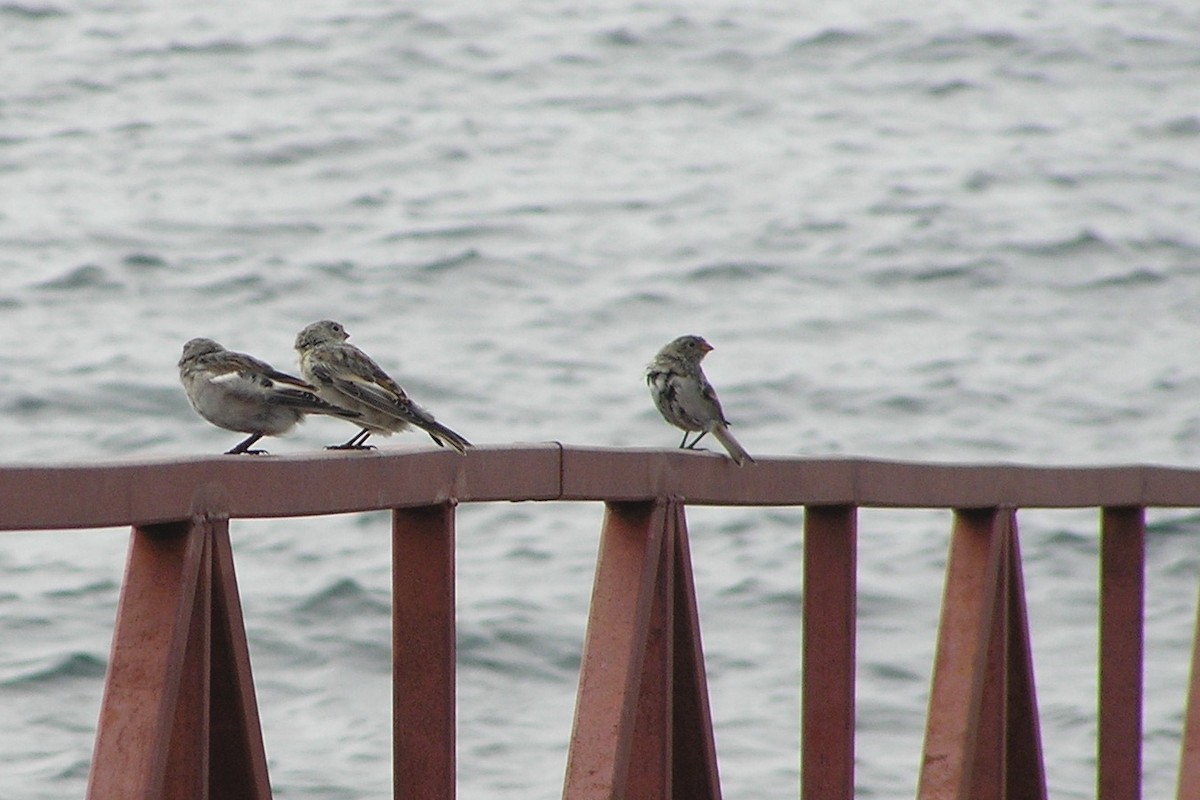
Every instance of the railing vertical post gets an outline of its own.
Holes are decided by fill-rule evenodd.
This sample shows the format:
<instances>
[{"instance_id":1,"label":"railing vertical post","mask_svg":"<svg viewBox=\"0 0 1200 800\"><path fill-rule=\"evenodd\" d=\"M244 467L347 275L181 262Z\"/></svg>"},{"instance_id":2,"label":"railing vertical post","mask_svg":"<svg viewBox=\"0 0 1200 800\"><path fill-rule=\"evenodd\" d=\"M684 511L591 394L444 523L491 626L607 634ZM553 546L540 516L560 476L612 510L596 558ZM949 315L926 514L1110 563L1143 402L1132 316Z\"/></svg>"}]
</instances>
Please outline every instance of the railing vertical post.
<instances>
[{"instance_id":1,"label":"railing vertical post","mask_svg":"<svg viewBox=\"0 0 1200 800\"><path fill-rule=\"evenodd\" d=\"M1103 508L1101 521L1100 640L1098 761L1098 800L1137 800L1141 794L1145 549L1144 509L1137 507Z\"/></svg>"},{"instance_id":2,"label":"railing vertical post","mask_svg":"<svg viewBox=\"0 0 1200 800\"><path fill-rule=\"evenodd\" d=\"M856 598L856 530L857 510L852 506L807 506L804 517L802 695L801 796L803 800L852 800L854 795Z\"/></svg>"},{"instance_id":3,"label":"railing vertical post","mask_svg":"<svg viewBox=\"0 0 1200 800\"><path fill-rule=\"evenodd\" d=\"M454 800L456 789L456 721L455 578L454 507L449 503L432 506L393 510L393 747L394 797L398 800Z\"/></svg>"}]
</instances>

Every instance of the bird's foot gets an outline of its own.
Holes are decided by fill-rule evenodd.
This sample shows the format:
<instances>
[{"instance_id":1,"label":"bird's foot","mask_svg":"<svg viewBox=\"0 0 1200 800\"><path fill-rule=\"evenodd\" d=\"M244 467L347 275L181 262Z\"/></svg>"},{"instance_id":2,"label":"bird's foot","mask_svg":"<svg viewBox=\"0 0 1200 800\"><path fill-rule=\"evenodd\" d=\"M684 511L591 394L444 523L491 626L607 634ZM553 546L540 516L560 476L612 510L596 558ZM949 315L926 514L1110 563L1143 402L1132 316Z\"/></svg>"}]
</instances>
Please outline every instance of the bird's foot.
<instances>
[{"instance_id":1,"label":"bird's foot","mask_svg":"<svg viewBox=\"0 0 1200 800\"><path fill-rule=\"evenodd\" d=\"M374 450L377 448L372 445L345 443L338 445L330 445L325 447L326 450L349 451L359 451Z\"/></svg>"},{"instance_id":2,"label":"bird's foot","mask_svg":"<svg viewBox=\"0 0 1200 800\"><path fill-rule=\"evenodd\" d=\"M235 448L228 451L224 454L239 455L243 454L246 455L269 455L269 451L262 449L251 449L239 450Z\"/></svg>"}]
</instances>

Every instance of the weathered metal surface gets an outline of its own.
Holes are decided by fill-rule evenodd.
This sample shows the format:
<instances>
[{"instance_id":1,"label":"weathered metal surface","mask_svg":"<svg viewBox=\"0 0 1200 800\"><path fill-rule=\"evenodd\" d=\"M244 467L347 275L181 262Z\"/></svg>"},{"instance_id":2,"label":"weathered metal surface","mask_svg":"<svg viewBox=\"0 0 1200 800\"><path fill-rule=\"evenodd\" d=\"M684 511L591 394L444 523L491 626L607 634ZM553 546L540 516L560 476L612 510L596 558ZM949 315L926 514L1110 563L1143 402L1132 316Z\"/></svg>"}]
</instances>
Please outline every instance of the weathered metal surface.
<instances>
[{"instance_id":1,"label":"weathered metal surface","mask_svg":"<svg viewBox=\"0 0 1200 800\"><path fill-rule=\"evenodd\" d=\"M205 555L205 537L194 533L188 523L133 530L118 611L87 795L90 800L111 800L165 797L169 755L176 714L202 562ZM184 712L195 711L195 705L185 704Z\"/></svg>"},{"instance_id":2,"label":"weathered metal surface","mask_svg":"<svg viewBox=\"0 0 1200 800\"><path fill-rule=\"evenodd\" d=\"M274 458L225 457L84 466L0 468L0 531L134 525L89 785L89 797L271 797L227 529L228 518L285 517L393 508L395 797L451 800L455 794L454 503L514 500L604 500L606 507L564 790L567 799L638 797L720 800L720 789L682 504L806 506L802 763L804 799L853 797L855 518L857 507L950 508L955 514L919 790L921 798L1045 798L1045 781L1015 520L1016 507L1102 507L1099 799L1132 800L1140 795L1143 607L1145 556L1144 506L1200 506L1200 471L1144 466L1086 468L898 463L861 459L768 459L738 470L721 454L650 450L615 450L544 445L472 449L465 457L448 451L395 451ZM1194 672L1180 771L1179 798L1200 797L1200 676Z\"/></svg>"},{"instance_id":3,"label":"weathered metal surface","mask_svg":"<svg viewBox=\"0 0 1200 800\"><path fill-rule=\"evenodd\" d=\"M212 638L210 692L209 786L211 798L234 800L269 800L271 796L266 757L253 681L249 652L226 518L205 521L211 528L212 574Z\"/></svg>"},{"instance_id":4,"label":"weathered metal surface","mask_svg":"<svg viewBox=\"0 0 1200 800\"><path fill-rule=\"evenodd\" d=\"M676 498L694 505L855 505L861 507L966 508L1005 507L1200 506L1200 471L1146 466L1114 467L1040 467L1009 465L918 464L859 459L765 458L740 470L721 454L674 450L622 450L547 444L473 448L464 456L451 451L389 449L364 453L325 452L299 456L216 456L188 459L53 466L0 467L0 531L146 525L187 518L197 486L218 485L227 493L232 518L301 516L440 504L447 501L549 500L632 501ZM46 498L70 498L69 502L48 503Z\"/></svg>"},{"instance_id":5,"label":"weathered metal surface","mask_svg":"<svg viewBox=\"0 0 1200 800\"><path fill-rule=\"evenodd\" d=\"M957 511L952 534L928 715L925 746L918 795L923 800L1044 800L1046 792L1015 512L1011 509Z\"/></svg>"},{"instance_id":6,"label":"weathered metal surface","mask_svg":"<svg viewBox=\"0 0 1200 800\"><path fill-rule=\"evenodd\" d=\"M674 710L672 701L676 690L674 682L674 613L675 593L674 548L666 541L674 532L668 529L658 554L657 578L653 586L650 613L646 626L644 652L638 671L640 676L628 770L619 796L630 798L673 798L672 777L672 763ZM674 515L669 508L665 524L670 525Z\"/></svg>"},{"instance_id":7,"label":"weathered metal surface","mask_svg":"<svg viewBox=\"0 0 1200 800\"><path fill-rule=\"evenodd\" d=\"M686 525L682 505L670 501L665 504L610 504L604 525L580 679L580 689L564 787L565 800L616 798L662 800L720 800L721 796Z\"/></svg>"},{"instance_id":8,"label":"weathered metal surface","mask_svg":"<svg viewBox=\"0 0 1200 800\"><path fill-rule=\"evenodd\" d=\"M856 627L856 510L851 506L807 506L804 519L802 680L801 691L801 800L853 800L854 794L855 669Z\"/></svg>"},{"instance_id":9,"label":"weathered metal surface","mask_svg":"<svg viewBox=\"0 0 1200 800\"><path fill-rule=\"evenodd\" d=\"M1044 800L1047 792L1039 726L1015 510L1010 509L997 512L992 535L1002 539L1003 555L997 582L986 655L986 663L976 671L976 680L982 681L982 694L977 715L974 752L967 755L971 758L969 790L963 797L979 800L1018 798L1022 800Z\"/></svg>"},{"instance_id":10,"label":"weathered metal surface","mask_svg":"<svg viewBox=\"0 0 1200 800\"><path fill-rule=\"evenodd\" d=\"M168 706L162 709L171 717L169 743L159 741L157 745L167 747L162 794L157 796L172 800L193 800L197 798L209 798L211 719L210 711L212 579L211 560L211 539L208 531L193 525L188 535L202 540L203 550L195 583L191 617L186 628L178 634L186 638L173 714Z\"/></svg>"},{"instance_id":11,"label":"weathered metal surface","mask_svg":"<svg viewBox=\"0 0 1200 800\"><path fill-rule=\"evenodd\" d=\"M88 798L237 798L241 800L269 800L270 788L228 535L227 519L209 516L167 526L133 530L99 723L88 793Z\"/></svg>"},{"instance_id":12,"label":"weathered metal surface","mask_svg":"<svg viewBox=\"0 0 1200 800\"><path fill-rule=\"evenodd\" d=\"M1098 800L1137 800L1141 795L1142 718L1145 569L1145 525L1143 508L1108 508L1102 510L1101 541L1098 768Z\"/></svg>"},{"instance_id":13,"label":"weathered metal surface","mask_svg":"<svg viewBox=\"0 0 1200 800\"><path fill-rule=\"evenodd\" d=\"M220 486L227 496L232 518L290 517L433 505L453 500L548 500L559 496L559 447L550 445L511 448L473 448L464 456L449 450L334 452L297 456L220 456L147 462L121 462L91 466L0 468L0 530L16 530L143 525L188 518L197 487ZM70 502L47 503L47 498L70 498Z\"/></svg>"},{"instance_id":14,"label":"weathered metal surface","mask_svg":"<svg viewBox=\"0 0 1200 800\"><path fill-rule=\"evenodd\" d=\"M920 800L969 800L980 720L979 713L983 698L983 681L979 678L987 663L987 654L1004 556L1003 539L994 532L998 511L956 512L947 567L918 792Z\"/></svg>"},{"instance_id":15,"label":"weathered metal surface","mask_svg":"<svg viewBox=\"0 0 1200 800\"><path fill-rule=\"evenodd\" d=\"M581 666L576 710L564 782L564 800L611 800L622 797L628 774L641 677L665 525L665 505L653 503L610 503L606 507Z\"/></svg>"},{"instance_id":16,"label":"weathered metal surface","mask_svg":"<svg viewBox=\"0 0 1200 800\"><path fill-rule=\"evenodd\" d=\"M1007 766L1004 778L1009 797L1024 800L1044 800L1048 795L1040 724L1034 679L1034 671L1021 557L1015 510L1005 512L1010 530L1007 571L1008 634L1007 651L1004 656L1007 667L1007 698L1004 716L1006 731L1006 754Z\"/></svg>"},{"instance_id":17,"label":"weathered metal surface","mask_svg":"<svg viewBox=\"0 0 1200 800\"><path fill-rule=\"evenodd\" d=\"M1200 506L1200 471L1149 466L1051 467L1002 464L949 464L909 463L857 458L832 459L762 458L741 469L720 453L695 451L586 448L563 446L562 499L583 500L616 499L634 501L672 496L692 505L855 505L861 507L906 507L955 509L1002 507L1098 507L1104 505Z\"/></svg>"},{"instance_id":18,"label":"weathered metal surface","mask_svg":"<svg viewBox=\"0 0 1200 800\"><path fill-rule=\"evenodd\" d=\"M721 800L719 774L691 556L683 504L672 503L668 512L675 525L669 533L676 544L673 558L675 597L673 607L674 620L672 718L672 797L681 800Z\"/></svg>"},{"instance_id":19,"label":"weathered metal surface","mask_svg":"<svg viewBox=\"0 0 1200 800\"><path fill-rule=\"evenodd\" d=\"M395 800L453 800L456 790L456 668L455 618L454 507L449 503L418 508L398 509L393 512L393 781Z\"/></svg>"}]
</instances>

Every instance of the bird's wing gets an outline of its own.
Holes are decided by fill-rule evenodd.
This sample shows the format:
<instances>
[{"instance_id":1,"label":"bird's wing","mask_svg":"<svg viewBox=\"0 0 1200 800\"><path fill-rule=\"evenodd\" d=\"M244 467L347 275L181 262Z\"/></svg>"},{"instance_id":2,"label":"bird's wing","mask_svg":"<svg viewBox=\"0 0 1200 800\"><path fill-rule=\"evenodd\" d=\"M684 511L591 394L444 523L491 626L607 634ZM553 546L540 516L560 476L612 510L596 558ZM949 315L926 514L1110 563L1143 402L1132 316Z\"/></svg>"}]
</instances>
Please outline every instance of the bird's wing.
<instances>
[{"instance_id":1,"label":"bird's wing","mask_svg":"<svg viewBox=\"0 0 1200 800\"><path fill-rule=\"evenodd\" d=\"M702 373L689 372L685 373L674 370L661 377L657 384L664 399L676 411L678 416L694 429L706 429L712 422L724 422L723 414L715 392L705 379Z\"/></svg>"},{"instance_id":2,"label":"bird's wing","mask_svg":"<svg viewBox=\"0 0 1200 800\"><path fill-rule=\"evenodd\" d=\"M359 412L338 407L324 401L309 391L290 387L277 385L269 393L266 401L270 404L290 407L313 413L322 413L342 417L348 419L355 419L362 416Z\"/></svg>"},{"instance_id":3,"label":"bird's wing","mask_svg":"<svg viewBox=\"0 0 1200 800\"><path fill-rule=\"evenodd\" d=\"M240 368L221 372L211 370L206 380L215 385L220 385L224 391L235 397L271 405L285 406L312 413L324 413L352 419L362 416L357 412L338 408L322 400L312 392L293 385L291 381L284 382L273 379L263 372L250 372ZM300 386L309 387L307 383L300 381Z\"/></svg>"},{"instance_id":4,"label":"bird's wing","mask_svg":"<svg viewBox=\"0 0 1200 800\"><path fill-rule=\"evenodd\" d=\"M335 387L370 407L381 412L424 427L435 422L434 417L402 392L396 393L371 382L360 380L335 379L334 383Z\"/></svg>"},{"instance_id":5,"label":"bird's wing","mask_svg":"<svg viewBox=\"0 0 1200 800\"><path fill-rule=\"evenodd\" d=\"M372 409L424 429L440 445L448 443L461 452L472 444L465 438L435 420L431 414L411 399L399 384L362 351L350 344L323 350L320 358L310 359L309 370L313 378L357 400Z\"/></svg>"},{"instance_id":6,"label":"bird's wing","mask_svg":"<svg viewBox=\"0 0 1200 800\"><path fill-rule=\"evenodd\" d=\"M717 420L723 424L728 425L728 421L725 416L720 402L714 389L707 379L703 372L699 372L697 376L699 385L700 394L705 402L711 406L711 411Z\"/></svg>"},{"instance_id":7,"label":"bird's wing","mask_svg":"<svg viewBox=\"0 0 1200 800\"><path fill-rule=\"evenodd\" d=\"M312 359L310 369L313 378L357 400L370 408L410 423L430 423L434 421L432 415L410 400L404 390L368 357L356 348L340 347L321 354L322 358Z\"/></svg>"}]
</instances>

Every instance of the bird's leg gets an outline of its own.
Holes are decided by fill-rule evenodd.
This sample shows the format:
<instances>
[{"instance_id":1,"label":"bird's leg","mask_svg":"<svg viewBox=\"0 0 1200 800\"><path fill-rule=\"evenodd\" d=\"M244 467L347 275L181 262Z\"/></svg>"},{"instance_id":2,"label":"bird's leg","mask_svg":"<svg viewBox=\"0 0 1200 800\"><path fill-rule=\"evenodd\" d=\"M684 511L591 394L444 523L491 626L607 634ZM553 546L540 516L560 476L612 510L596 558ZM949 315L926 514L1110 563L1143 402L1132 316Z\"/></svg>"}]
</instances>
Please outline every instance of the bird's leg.
<instances>
[{"instance_id":1,"label":"bird's leg","mask_svg":"<svg viewBox=\"0 0 1200 800\"><path fill-rule=\"evenodd\" d=\"M702 430L693 441L689 444L687 444L685 449L694 449L701 439L707 434L707 430ZM686 439L686 433L685 435L685 441Z\"/></svg>"},{"instance_id":2,"label":"bird's leg","mask_svg":"<svg viewBox=\"0 0 1200 800\"><path fill-rule=\"evenodd\" d=\"M363 444L371 434L369 429L363 428L347 441L344 444L327 446L326 449L331 450L356 450L373 449L375 447Z\"/></svg>"},{"instance_id":3,"label":"bird's leg","mask_svg":"<svg viewBox=\"0 0 1200 800\"><path fill-rule=\"evenodd\" d=\"M263 433L256 433L251 435L231 449L225 452L228 454L243 454L258 455L268 453L264 450L252 450L248 448L262 437Z\"/></svg>"},{"instance_id":4,"label":"bird's leg","mask_svg":"<svg viewBox=\"0 0 1200 800\"><path fill-rule=\"evenodd\" d=\"M679 449L685 449L687 445L686 446L687 439L689 432L685 430L683 436L679 445Z\"/></svg>"}]
</instances>

